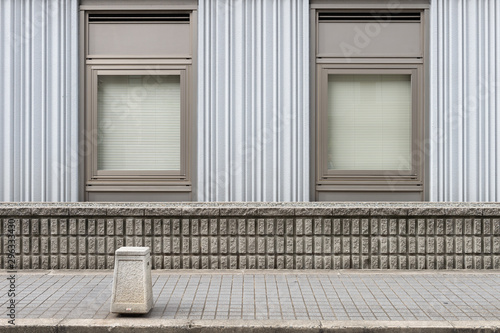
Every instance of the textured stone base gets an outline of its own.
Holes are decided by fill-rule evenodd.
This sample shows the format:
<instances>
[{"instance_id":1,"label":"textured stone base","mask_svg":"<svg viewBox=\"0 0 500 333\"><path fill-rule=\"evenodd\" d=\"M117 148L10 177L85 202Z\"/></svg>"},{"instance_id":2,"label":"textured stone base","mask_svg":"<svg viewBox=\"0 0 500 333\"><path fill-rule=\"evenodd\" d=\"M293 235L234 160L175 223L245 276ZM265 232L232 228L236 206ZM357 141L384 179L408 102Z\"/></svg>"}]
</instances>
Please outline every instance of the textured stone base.
<instances>
[{"instance_id":1,"label":"textured stone base","mask_svg":"<svg viewBox=\"0 0 500 333\"><path fill-rule=\"evenodd\" d=\"M0 267L9 269L9 227L13 226L14 234L10 239L15 245L16 269L113 269L115 250L123 246L146 246L151 248L153 269L422 269L500 269L500 204L418 203L341 203L207 203L175 204L99 204L89 203L67 204L13 204L0 204L2 243L0 257Z\"/></svg>"},{"instance_id":2,"label":"textured stone base","mask_svg":"<svg viewBox=\"0 0 500 333\"><path fill-rule=\"evenodd\" d=\"M150 258L150 247L122 247L115 251L115 265L113 277L113 284L110 311L116 313L144 314L149 312L153 306L152 284Z\"/></svg>"}]
</instances>

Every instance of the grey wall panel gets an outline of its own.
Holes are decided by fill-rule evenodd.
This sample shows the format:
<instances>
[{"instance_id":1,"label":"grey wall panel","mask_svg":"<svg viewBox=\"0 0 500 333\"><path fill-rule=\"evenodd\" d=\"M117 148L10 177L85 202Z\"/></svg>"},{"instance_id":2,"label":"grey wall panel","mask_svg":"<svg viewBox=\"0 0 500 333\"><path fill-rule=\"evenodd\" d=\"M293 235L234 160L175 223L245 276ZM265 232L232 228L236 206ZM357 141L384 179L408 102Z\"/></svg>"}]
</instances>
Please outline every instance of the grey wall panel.
<instances>
[{"instance_id":1,"label":"grey wall panel","mask_svg":"<svg viewBox=\"0 0 500 333\"><path fill-rule=\"evenodd\" d=\"M199 2L198 120L198 169L197 196L199 201L309 201L309 96L309 35L308 0L205 0Z\"/></svg>"},{"instance_id":2,"label":"grey wall panel","mask_svg":"<svg viewBox=\"0 0 500 333\"><path fill-rule=\"evenodd\" d=\"M78 0L1 0L0 5L0 186L0 201L78 201L78 129L77 125L78 95L78 56L77 52L78 40Z\"/></svg>"},{"instance_id":3,"label":"grey wall panel","mask_svg":"<svg viewBox=\"0 0 500 333\"><path fill-rule=\"evenodd\" d=\"M500 201L500 24L500 2L496 0L433 0L431 8L430 95L430 201Z\"/></svg>"}]
</instances>

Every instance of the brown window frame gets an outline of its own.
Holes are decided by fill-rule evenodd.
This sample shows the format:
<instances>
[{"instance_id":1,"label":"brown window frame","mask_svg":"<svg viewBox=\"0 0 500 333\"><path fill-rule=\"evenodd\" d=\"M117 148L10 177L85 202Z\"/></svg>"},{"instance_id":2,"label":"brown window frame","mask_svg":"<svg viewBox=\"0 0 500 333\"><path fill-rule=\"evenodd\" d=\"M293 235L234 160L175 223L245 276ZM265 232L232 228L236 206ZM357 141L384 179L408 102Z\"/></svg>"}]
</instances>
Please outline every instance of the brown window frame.
<instances>
[{"instance_id":1,"label":"brown window frame","mask_svg":"<svg viewBox=\"0 0 500 333\"><path fill-rule=\"evenodd\" d=\"M396 56L375 54L376 56L357 54L349 58L334 55L320 50L319 25L319 14L327 12L367 13L386 10L388 0L347 2L332 0L311 0L311 58L314 60L311 65L311 118L312 150L311 169L312 197L319 201L384 200L425 200L426 180L426 149L425 140L428 131L426 113L428 102L425 88L427 77L426 59L428 50L427 23L429 4L427 0L419 0L415 2L402 0L400 12L419 12L421 16L421 45L418 46L421 51L419 55ZM327 117L328 79L329 74L371 74L411 74L412 103L411 120L411 170L328 170L328 127ZM371 42L377 42L375 37Z\"/></svg>"},{"instance_id":2,"label":"brown window frame","mask_svg":"<svg viewBox=\"0 0 500 333\"><path fill-rule=\"evenodd\" d=\"M90 163L91 179L102 180L120 179L123 181L128 179L139 184L144 178L157 180L161 182L170 179L186 180L187 175L187 155L186 146L188 139L187 134L188 130L187 123L189 112L187 106L189 93L186 78L188 69L187 66L175 67L168 65L156 66L153 70L149 67L137 66L116 66L115 68L108 66L96 65L89 68L88 92L90 91L88 104L91 110L88 121L90 130L88 135L92 136ZM181 104L181 138L180 157L181 166L179 171L171 170L160 171L154 170L99 170L97 164L97 131L94 130L99 126L97 118L98 109L97 104L97 80L99 75L180 75Z\"/></svg>"},{"instance_id":3,"label":"brown window frame","mask_svg":"<svg viewBox=\"0 0 500 333\"><path fill-rule=\"evenodd\" d=\"M329 74L407 74L411 76L412 92L412 151L418 151L418 143L421 124L422 107L418 97L419 95L419 83L422 70L421 66L416 65L396 65L392 64L380 65L362 65L364 67L348 65L330 65L322 64L318 66L318 86L321 87L318 91L318 140L318 183L328 179L355 183L356 181L352 179L358 176L363 176L363 181L369 181L373 182L380 181L384 182L388 181L416 180L420 172L419 163L417 163L416 158L412 158L412 169L408 171L400 170L330 170L326 167L328 126L327 83Z\"/></svg>"},{"instance_id":4,"label":"brown window frame","mask_svg":"<svg viewBox=\"0 0 500 333\"><path fill-rule=\"evenodd\" d=\"M184 1L170 0L145 0L138 4L131 5L128 1L90 0L81 0L80 13L80 54L81 58L80 67L80 105L82 124L80 140L83 144L84 152L84 166L82 176L83 200L88 201L188 201L193 200L193 194L195 150L195 132L193 128L195 123L196 87L195 75L196 69L196 36L197 2L193 0ZM180 170L99 170L97 162L97 131L98 127L97 112L98 75L180 75L181 107ZM91 15L98 14L111 17L115 16L136 17L160 14L188 14L190 29L190 55L184 47L180 53L161 55L140 51L141 54L89 54L89 27Z\"/></svg>"}]
</instances>

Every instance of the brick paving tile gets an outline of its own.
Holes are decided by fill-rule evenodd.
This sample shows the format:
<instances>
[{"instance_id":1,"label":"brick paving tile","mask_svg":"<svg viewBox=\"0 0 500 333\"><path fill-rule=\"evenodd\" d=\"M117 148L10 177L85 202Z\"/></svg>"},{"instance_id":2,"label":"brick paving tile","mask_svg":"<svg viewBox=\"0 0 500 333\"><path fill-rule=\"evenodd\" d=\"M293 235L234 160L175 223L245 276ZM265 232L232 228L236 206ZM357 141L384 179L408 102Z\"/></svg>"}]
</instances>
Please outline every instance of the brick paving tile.
<instances>
[{"instance_id":1,"label":"brick paving tile","mask_svg":"<svg viewBox=\"0 0 500 333\"><path fill-rule=\"evenodd\" d=\"M493 272L400 272L304 271L154 271L153 275L153 293L155 305L147 317L166 319L216 319L339 320L436 320L441 321L500 320L500 274ZM48 271L44 272L17 272L17 299L18 318L96 319L117 317L109 312L112 281L112 272L72 271ZM4 296L0 301L0 307L5 308L7 300ZM0 278L4 281L7 274L2 271Z\"/></svg>"}]
</instances>

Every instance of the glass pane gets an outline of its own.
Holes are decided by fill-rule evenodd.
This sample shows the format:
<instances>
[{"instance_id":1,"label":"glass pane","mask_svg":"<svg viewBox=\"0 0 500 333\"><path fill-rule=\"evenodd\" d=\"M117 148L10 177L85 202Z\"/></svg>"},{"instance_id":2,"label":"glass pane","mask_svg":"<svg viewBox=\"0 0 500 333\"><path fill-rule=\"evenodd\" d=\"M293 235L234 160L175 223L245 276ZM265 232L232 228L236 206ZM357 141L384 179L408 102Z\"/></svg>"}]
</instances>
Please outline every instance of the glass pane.
<instances>
[{"instance_id":1,"label":"glass pane","mask_svg":"<svg viewBox=\"0 0 500 333\"><path fill-rule=\"evenodd\" d=\"M411 75L385 75L361 74L345 75L329 74L328 79L328 155L327 161L329 170L411 170L411 144L412 130L411 117L412 113L411 80Z\"/></svg>"},{"instance_id":2,"label":"glass pane","mask_svg":"<svg viewBox=\"0 0 500 333\"><path fill-rule=\"evenodd\" d=\"M98 77L98 170L180 170L181 135L180 80L180 75L104 75Z\"/></svg>"}]
</instances>

